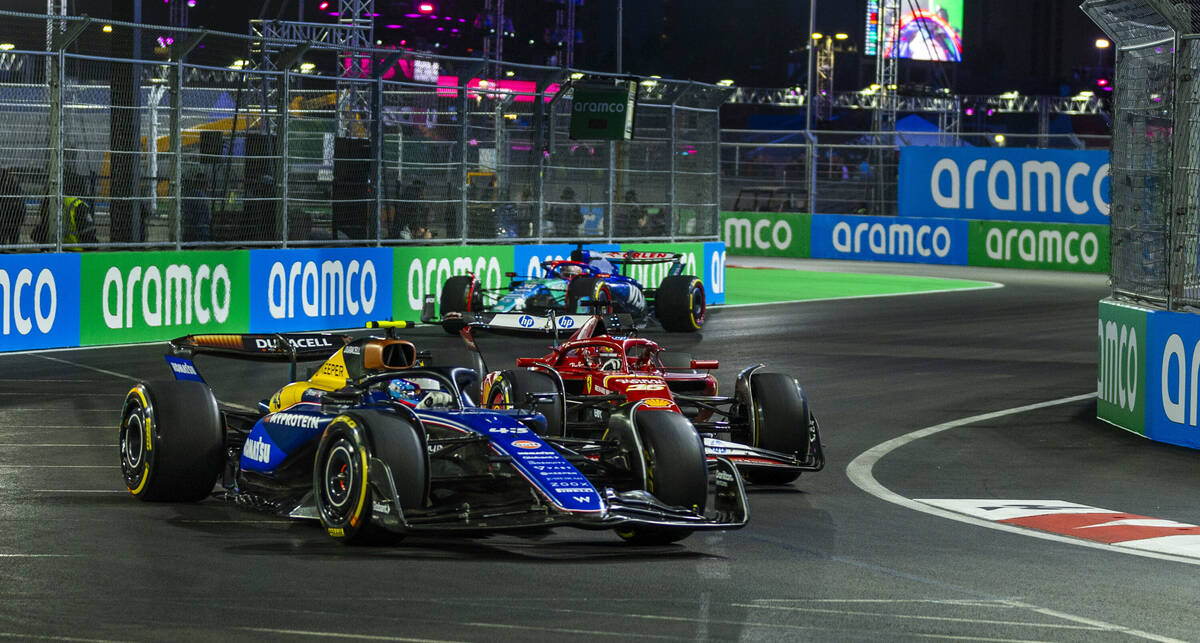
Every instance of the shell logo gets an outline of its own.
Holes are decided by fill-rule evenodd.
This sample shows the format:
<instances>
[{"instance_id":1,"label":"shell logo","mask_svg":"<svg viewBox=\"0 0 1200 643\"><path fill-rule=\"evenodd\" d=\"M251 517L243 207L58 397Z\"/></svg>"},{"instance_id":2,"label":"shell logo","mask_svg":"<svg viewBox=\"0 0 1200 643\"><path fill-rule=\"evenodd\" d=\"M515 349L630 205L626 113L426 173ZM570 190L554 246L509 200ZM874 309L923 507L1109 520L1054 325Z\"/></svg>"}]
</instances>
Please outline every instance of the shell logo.
<instances>
[{"instance_id":1,"label":"shell logo","mask_svg":"<svg viewBox=\"0 0 1200 643\"><path fill-rule=\"evenodd\" d=\"M541 447L540 443L534 441L526 440L519 440L511 442L512 446L522 449L536 449Z\"/></svg>"},{"instance_id":2,"label":"shell logo","mask_svg":"<svg viewBox=\"0 0 1200 643\"><path fill-rule=\"evenodd\" d=\"M673 403L669 400L659 398L645 399L644 406L652 408L666 408L672 406Z\"/></svg>"}]
</instances>

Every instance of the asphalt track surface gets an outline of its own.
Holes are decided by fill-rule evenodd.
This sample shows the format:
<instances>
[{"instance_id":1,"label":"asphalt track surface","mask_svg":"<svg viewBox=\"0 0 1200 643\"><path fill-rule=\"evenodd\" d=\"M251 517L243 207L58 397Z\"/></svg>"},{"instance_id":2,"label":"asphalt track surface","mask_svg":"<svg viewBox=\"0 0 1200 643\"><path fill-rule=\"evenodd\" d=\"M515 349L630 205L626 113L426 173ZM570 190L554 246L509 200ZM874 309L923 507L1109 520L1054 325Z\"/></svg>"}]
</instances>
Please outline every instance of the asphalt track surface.
<instances>
[{"instance_id":1,"label":"asphalt track surface","mask_svg":"<svg viewBox=\"0 0 1200 643\"><path fill-rule=\"evenodd\" d=\"M952 498L1063 500L1200 525L1200 453L1148 442L1094 420L1096 301L1106 294L1104 277L976 269L805 262L804 268L954 276L1004 283L995 289L713 310L703 335L666 337L668 345L722 361L721 384L727 391L740 367L761 361L801 379L821 422L829 465L789 486L752 490L750 524L741 531L696 535L674 546L631 548L608 532L561 531L534 541L508 536L477 540L410 538L396 546L361 548L336 545L314 524L281 520L211 500L193 505L143 504L122 491L117 448L118 407L133 378L166 376L161 347L141 346L0 355L0 638L31 640L233 641L244 640L560 641L569 640L927 641L931 639L1089 641L1200 640L1200 568L1191 562L1133 555L1109 547L1003 531L914 510L895 499ZM974 416L1072 396L1082 399L966 424L913 440L913 432ZM235 373L237 393L274 388L285 373ZM412 336L435 351L451 347L439 329L417 329ZM891 439L893 448L864 469L864 454ZM890 502L863 490L872 484L892 495Z\"/></svg>"}]
</instances>

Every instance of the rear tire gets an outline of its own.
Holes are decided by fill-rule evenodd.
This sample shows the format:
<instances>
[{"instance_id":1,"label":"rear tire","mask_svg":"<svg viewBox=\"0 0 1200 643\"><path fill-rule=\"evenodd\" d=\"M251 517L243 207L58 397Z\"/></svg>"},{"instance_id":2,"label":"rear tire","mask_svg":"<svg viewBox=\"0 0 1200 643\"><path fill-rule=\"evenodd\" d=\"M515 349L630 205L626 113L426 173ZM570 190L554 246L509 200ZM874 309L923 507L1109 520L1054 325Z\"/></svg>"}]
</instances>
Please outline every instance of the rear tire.
<instances>
[{"instance_id":1,"label":"rear tire","mask_svg":"<svg viewBox=\"0 0 1200 643\"><path fill-rule=\"evenodd\" d=\"M809 437L810 415L805 395L793 378L783 373L755 373L751 375L752 398L749 411L756 415L758 431L751 445L769 450L795 455L803 460L810 450ZM778 485L788 484L800 477L800 472L763 470L747 473L746 479L752 483Z\"/></svg>"},{"instance_id":2,"label":"rear tire","mask_svg":"<svg viewBox=\"0 0 1200 643\"><path fill-rule=\"evenodd\" d=\"M492 382L484 407L495 409L508 409L523 408L526 394L561 394L555 380L544 373L523 369L503 370L497 379ZM563 415L564 411L561 395L554 402L534 405L534 410L543 414L546 419L545 435L563 435L564 431Z\"/></svg>"},{"instance_id":3,"label":"rear tire","mask_svg":"<svg viewBox=\"0 0 1200 643\"><path fill-rule=\"evenodd\" d=\"M706 313L705 291L702 281L696 277L685 275L667 276L660 285L655 296L655 313L663 328L670 332L694 332L700 330L704 324Z\"/></svg>"},{"instance_id":4,"label":"rear tire","mask_svg":"<svg viewBox=\"0 0 1200 643\"><path fill-rule=\"evenodd\" d=\"M127 395L123 409L119 435L122 471L127 488L136 498L147 501L198 502L210 495L223 466L224 436L223 421L214 396L208 386L200 382L165 380L137 384Z\"/></svg>"},{"instance_id":5,"label":"rear tire","mask_svg":"<svg viewBox=\"0 0 1200 643\"><path fill-rule=\"evenodd\" d=\"M439 299L439 315L444 319L448 313L482 312L482 294L479 289L479 285L473 276L451 276L442 286ZM447 323L442 325L448 334L456 334L461 327L455 328Z\"/></svg>"},{"instance_id":6,"label":"rear tire","mask_svg":"<svg viewBox=\"0 0 1200 643\"><path fill-rule=\"evenodd\" d=\"M704 513L708 492L707 463L702 442L694 427L681 414L665 411L640 411L634 418L642 444L647 483L646 490L667 505L686 507L700 514ZM689 536L693 530L688 528L644 527L617 528L617 535L633 545L660 545L676 542Z\"/></svg>"}]
</instances>

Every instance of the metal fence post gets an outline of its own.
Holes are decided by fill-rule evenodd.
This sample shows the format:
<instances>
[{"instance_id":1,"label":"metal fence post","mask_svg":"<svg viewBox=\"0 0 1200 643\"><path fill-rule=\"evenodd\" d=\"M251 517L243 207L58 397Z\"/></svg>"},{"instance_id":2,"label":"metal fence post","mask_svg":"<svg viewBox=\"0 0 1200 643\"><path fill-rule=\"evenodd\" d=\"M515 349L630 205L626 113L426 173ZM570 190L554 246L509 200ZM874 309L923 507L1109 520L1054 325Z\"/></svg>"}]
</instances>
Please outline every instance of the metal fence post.
<instances>
[{"instance_id":1,"label":"metal fence post","mask_svg":"<svg viewBox=\"0 0 1200 643\"><path fill-rule=\"evenodd\" d=\"M49 160L47 194L51 204L47 210L48 220L52 222L52 235L56 252L62 252L62 222L61 217L63 198L63 87L65 80L64 66L65 60L63 47L57 47L50 59L51 77L47 79L49 86L50 115L49 120L49 145L50 149Z\"/></svg>"},{"instance_id":2,"label":"metal fence post","mask_svg":"<svg viewBox=\"0 0 1200 643\"><path fill-rule=\"evenodd\" d=\"M604 229L607 233L608 240L611 241L614 235L615 229L615 222L614 195L616 188L616 181L617 165L616 158L620 151L621 145L615 141L609 141L609 156L607 192L607 203L606 218Z\"/></svg>"},{"instance_id":3,"label":"metal fence post","mask_svg":"<svg viewBox=\"0 0 1200 643\"><path fill-rule=\"evenodd\" d=\"M288 60L286 65L281 65L282 74L278 79L279 87L277 92L278 100L277 107L278 121L276 129L279 142L279 170L276 174L279 178L279 199L276 212L277 220L276 228L280 239L281 247L288 248L289 226L289 147L290 115L289 111L291 75L290 69L294 60Z\"/></svg>"},{"instance_id":4,"label":"metal fence post","mask_svg":"<svg viewBox=\"0 0 1200 643\"><path fill-rule=\"evenodd\" d=\"M676 234L676 223L678 216L676 209L676 181L677 115L676 104L673 99L670 108L670 122L669 126L670 132L668 154L670 160L669 207L669 224L668 231L670 239L674 241Z\"/></svg>"},{"instance_id":5,"label":"metal fence post","mask_svg":"<svg viewBox=\"0 0 1200 643\"><path fill-rule=\"evenodd\" d=\"M459 95L460 124L457 143L459 158L459 187L460 191L458 207L458 226L459 242L465 245L467 236L467 176L468 172L467 159L467 130L469 119L469 99L467 87L471 77L459 79L460 88Z\"/></svg>"},{"instance_id":6,"label":"metal fence post","mask_svg":"<svg viewBox=\"0 0 1200 643\"><path fill-rule=\"evenodd\" d=\"M182 201L183 195L182 182L183 178L182 163L182 91L184 80L184 59L200 42L208 33L203 30L188 39L171 52L175 58L173 73L170 74L170 95L169 130L172 157L170 194L171 200L170 227L175 243L176 251L182 247Z\"/></svg>"},{"instance_id":7,"label":"metal fence post","mask_svg":"<svg viewBox=\"0 0 1200 643\"><path fill-rule=\"evenodd\" d=\"M384 177L383 179L384 155L383 98L383 86L382 72L377 72L375 80L375 94L373 102L374 107L372 145L374 166L375 222L375 246L382 246ZM393 210L393 217L397 216Z\"/></svg>"}]
</instances>

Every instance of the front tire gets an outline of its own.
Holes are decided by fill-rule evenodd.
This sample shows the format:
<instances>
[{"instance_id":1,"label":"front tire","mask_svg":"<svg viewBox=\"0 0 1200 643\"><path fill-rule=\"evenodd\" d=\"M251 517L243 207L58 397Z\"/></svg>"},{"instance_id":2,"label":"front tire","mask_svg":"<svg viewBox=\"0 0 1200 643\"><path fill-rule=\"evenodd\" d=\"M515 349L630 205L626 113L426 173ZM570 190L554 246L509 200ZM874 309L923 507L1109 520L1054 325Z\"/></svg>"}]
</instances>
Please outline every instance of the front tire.
<instances>
[{"instance_id":1,"label":"front tire","mask_svg":"<svg viewBox=\"0 0 1200 643\"><path fill-rule=\"evenodd\" d=\"M665 504L687 508L703 515L708 493L707 463L701 438L692 425L681 414L665 411L639 411L634 418L643 449L643 459L646 475L646 490ZM676 542L689 536L693 530L687 528L649 527L617 528L617 535L634 545L660 545Z\"/></svg>"},{"instance_id":2,"label":"front tire","mask_svg":"<svg viewBox=\"0 0 1200 643\"><path fill-rule=\"evenodd\" d=\"M655 314L665 330L672 332L694 332L700 330L704 324L706 313L705 291L702 281L696 277L685 275L673 275L665 278L660 285L655 296Z\"/></svg>"},{"instance_id":3,"label":"front tire","mask_svg":"<svg viewBox=\"0 0 1200 643\"><path fill-rule=\"evenodd\" d=\"M781 373L753 373L751 377L751 392L752 398L749 412L755 415L757 431L752 438L752 446L794 455L804 461L810 449L810 414L804 392L791 376ZM785 470L761 470L756 472L747 472L746 479L752 483L778 485L788 484L800 477L800 472Z\"/></svg>"},{"instance_id":4,"label":"front tire","mask_svg":"<svg viewBox=\"0 0 1200 643\"><path fill-rule=\"evenodd\" d=\"M139 383L129 392L124 403L119 435L122 471L126 487L134 497L144 501L197 502L209 496L223 465L224 433L222 418L211 389L201 382L167 380Z\"/></svg>"},{"instance_id":5,"label":"front tire","mask_svg":"<svg viewBox=\"0 0 1200 643\"><path fill-rule=\"evenodd\" d=\"M314 461L313 492L320 521L328 534L336 540L347 544L365 542L375 531L371 529L372 509L372 490L368 478L371 453L365 434L366 426L354 417L344 415L336 418L329 424L321 438Z\"/></svg>"}]
</instances>

